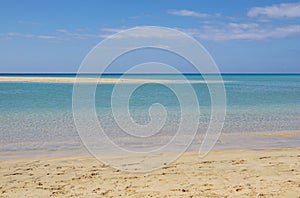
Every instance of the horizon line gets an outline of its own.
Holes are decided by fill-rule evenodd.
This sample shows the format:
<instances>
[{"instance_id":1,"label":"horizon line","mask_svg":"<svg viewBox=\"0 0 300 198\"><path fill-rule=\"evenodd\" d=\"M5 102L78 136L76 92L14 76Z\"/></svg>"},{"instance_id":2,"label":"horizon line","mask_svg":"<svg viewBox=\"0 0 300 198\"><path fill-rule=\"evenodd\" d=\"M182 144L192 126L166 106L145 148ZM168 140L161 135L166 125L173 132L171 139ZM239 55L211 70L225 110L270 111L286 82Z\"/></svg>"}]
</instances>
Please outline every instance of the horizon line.
<instances>
[{"instance_id":1,"label":"horizon line","mask_svg":"<svg viewBox=\"0 0 300 198\"><path fill-rule=\"evenodd\" d=\"M18 72L20 73L14 72L0 72L0 75L122 75L125 73L105 73L101 74L97 73L81 73L81 74L69 72ZM195 75L215 75L219 74L224 75L300 75L300 72L293 73L289 72L283 73L285 72L231 72L211 73L199 73L185 72L187 73L182 73L180 74ZM180 75L177 73L130 73L128 74L124 74L127 75Z\"/></svg>"}]
</instances>

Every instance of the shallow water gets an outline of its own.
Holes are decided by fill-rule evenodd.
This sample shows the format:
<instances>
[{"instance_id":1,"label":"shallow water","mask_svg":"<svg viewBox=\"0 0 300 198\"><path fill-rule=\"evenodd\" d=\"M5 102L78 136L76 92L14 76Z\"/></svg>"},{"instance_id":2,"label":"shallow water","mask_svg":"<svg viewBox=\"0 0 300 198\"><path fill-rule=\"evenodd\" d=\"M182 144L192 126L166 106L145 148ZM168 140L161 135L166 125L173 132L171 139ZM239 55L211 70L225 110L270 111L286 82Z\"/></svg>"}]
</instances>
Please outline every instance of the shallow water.
<instances>
[{"instance_id":1,"label":"shallow water","mask_svg":"<svg viewBox=\"0 0 300 198\"><path fill-rule=\"evenodd\" d=\"M86 152L81 142L74 123L72 111L72 95L73 85L61 83L0 83L0 151L2 155L6 153L33 152L58 152L71 151ZM300 131L300 75L223 75L223 79L227 82L225 84L227 99L227 113L222 133L238 133L242 134L255 133L295 131ZM114 85L110 84L98 85L96 95L96 109L99 121L109 137L119 144L129 149L143 149L159 147L172 139L180 123L180 105L177 97L167 86L151 83L139 87L133 94L129 102L131 115L134 121L139 124L146 124L150 122L148 111L153 102L162 104L168 112L166 122L158 134L148 139L130 138L119 128L112 115L111 104L111 95ZM246 136L234 139L229 138L226 144L219 142L215 148L255 148L300 146L299 137L289 138L274 138L266 137L246 138ZM198 131L199 135L205 133L209 122L211 105L209 92L206 84L192 84L197 95L201 112L200 125ZM177 75L129 75L125 78L177 79ZM193 80L202 80L200 75L186 75L186 78ZM189 149L196 149L201 142L199 138ZM178 83L177 88L184 93L184 85ZM52 77L73 77L73 75L55 75ZM103 77L118 78L120 75L107 75ZM185 136L191 135L187 128ZM190 97L187 93L184 97ZM120 99L125 96L119 95Z\"/></svg>"}]
</instances>

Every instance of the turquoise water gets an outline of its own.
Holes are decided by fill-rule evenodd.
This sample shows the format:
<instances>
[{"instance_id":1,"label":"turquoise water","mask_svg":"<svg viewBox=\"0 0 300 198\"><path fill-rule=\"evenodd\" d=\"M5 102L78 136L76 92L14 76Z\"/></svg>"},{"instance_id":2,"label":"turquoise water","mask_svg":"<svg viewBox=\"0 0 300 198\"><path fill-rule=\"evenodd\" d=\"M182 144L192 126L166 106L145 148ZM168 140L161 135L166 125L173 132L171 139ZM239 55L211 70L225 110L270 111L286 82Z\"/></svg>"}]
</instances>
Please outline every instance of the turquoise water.
<instances>
[{"instance_id":1,"label":"turquoise water","mask_svg":"<svg viewBox=\"0 0 300 198\"><path fill-rule=\"evenodd\" d=\"M8 83L0 83L0 150L1 154L10 153L17 153L27 151L33 152L72 151L80 152L84 150L74 124L72 112L72 93L73 85L65 83ZM227 100L227 113L222 134L233 133L270 133L290 131L300 131L300 75L224 75ZM165 138L167 142L177 130L180 119L180 106L178 100L172 91L163 85L153 83L144 85L134 92L130 100L130 111L133 119L139 124L147 124L149 120L148 110L152 103L161 103L168 111L167 121L159 134L146 142L125 142L126 146L151 144L159 146L158 140ZM111 111L111 95L114 84L102 84L97 87L96 98L96 108L100 123L111 138L115 138L122 143L125 136L114 120ZM273 138L264 140L255 137L251 145L244 136L233 140L226 140L226 145L219 145L220 148L226 147L231 148L265 147L290 146L300 146L300 139L296 137L284 139ZM207 86L203 84L193 84L200 104L201 114L199 131L201 135L207 128L210 115L210 98ZM176 79L177 75L128 75L127 78ZM73 73L68 75L43 75L33 74L26 76L74 77ZM186 75L187 79L196 80L202 79L200 75ZM121 75L106 75L104 77L117 78ZM183 86L178 83L178 87Z\"/></svg>"}]
</instances>

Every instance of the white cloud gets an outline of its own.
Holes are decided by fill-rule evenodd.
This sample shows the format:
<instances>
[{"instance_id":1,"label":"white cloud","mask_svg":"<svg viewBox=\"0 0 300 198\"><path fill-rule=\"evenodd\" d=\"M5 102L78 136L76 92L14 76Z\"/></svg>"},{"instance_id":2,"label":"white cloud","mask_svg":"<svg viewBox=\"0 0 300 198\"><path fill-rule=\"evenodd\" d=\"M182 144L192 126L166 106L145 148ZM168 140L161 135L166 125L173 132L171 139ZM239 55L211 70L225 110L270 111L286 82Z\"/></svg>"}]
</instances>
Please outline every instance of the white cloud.
<instances>
[{"instance_id":1,"label":"white cloud","mask_svg":"<svg viewBox=\"0 0 300 198\"><path fill-rule=\"evenodd\" d=\"M247 29L254 28L260 26L256 23L229 23L229 26L235 28Z\"/></svg>"},{"instance_id":2,"label":"white cloud","mask_svg":"<svg viewBox=\"0 0 300 198\"><path fill-rule=\"evenodd\" d=\"M43 35L36 35L35 34L36 38L45 39L56 39L56 37L55 36Z\"/></svg>"},{"instance_id":3,"label":"white cloud","mask_svg":"<svg viewBox=\"0 0 300 198\"><path fill-rule=\"evenodd\" d=\"M296 2L298 3L288 3L278 4L270 6L262 7L255 7L251 8L248 12L248 16L251 17L264 16L272 18L291 17L300 17L300 2Z\"/></svg>"},{"instance_id":4,"label":"white cloud","mask_svg":"<svg viewBox=\"0 0 300 198\"><path fill-rule=\"evenodd\" d=\"M140 28L133 30L135 31L129 31L121 35L115 35L115 38L122 38L126 37L137 38L150 38L167 39L177 39L180 35L181 34L177 32L173 32L171 35L170 31L162 29L161 28L159 32L155 29L144 27L146 28L138 29ZM121 29L115 28L117 29L101 29L104 31L108 31L108 33L116 33L126 29Z\"/></svg>"},{"instance_id":5,"label":"white cloud","mask_svg":"<svg viewBox=\"0 0 300 198\"><path fill-rule=\"evenodd\" d=\"M68 33L69 31L65 29L58 29L55 31L62 33Z\"/></svg>"},{"instance_id":6,"label":"white cloud","mask_svg":"<svg viewBox=\"0 0 300 198\"><path fill-rule=\"evenodd\" d=\"M242 40L259 40L270 39L283 38L296 35L300 35L300 25L289 25L277 26L269 24L260 25L257 23L213 23L211 24L209 23L205 25L198 28L184 29L176 28L179 30L185 32L194 37L199 39L206 40L219 41ZM27 34L16 32L0 33L0 38L5 39L19 38L38 39L63 41L68 40L101 39L106 38L117 32L124 30L126 30L122 28L103 28L105 29L100 29L96 32L90 33L86 31L72 31L65 29L58 29L52 34L45 35L35 34ZM150 29L145 30L141 29L135 30L137 31L128 32L126 36L137 38L145 38L170 39L174 39L178 38L178 34L174 33L174 35L167 34L163 34L154 30Z\"/></svg>"},{"instance_id":7,"label":"white cloud","mask_svg":"<svg viewBox=\"0 0 300 198\"><path fill-rule=\"evenodd\" d=\"M81 39L96 38L101 37L100 35L96 34L92 34L81 32L75 31L71 31L64 29L58 29L56 30L59 34L58 35L61 40L77 39Z\"/></svg>"},{"instance_id":8,"label":"white cloud","mask_svg":"<svg viewBox=\"0 0 300 198\"><path fill-rule=\"evenodd\" d=\"M27 38L31 38L48 39L57 39L58 37L51 35L44 35L30 34L15 32L8 32L6 33L0 33L0 37L4 38L9 39L13 37Z\"/></svg>"},{"instance_id":9,"label":"white cloud","mask_svg":"<svg viewBox=\"0 0 300 198\"><path fill-rule=\"evenodd\" d=\"M198 12L190 10L168 10L167 13L172 15L183 16L188 16L192 17L205 18L210 16L209 14L203 13Z\"/></svg>"},{"instance_id":10,"label":"white cloud","mask_svg":"<svg viewBox=\"0 0 300 198\"><path fill-rule=\"evenodd\" d=\"M181 30L197 38L208 40L218 41L239 40L259 40L279 38L283 38L294 35L300 34L300 25L290 25L278 27L271 26L265 27L267 26L251 25L250 26L243 24L235 24L229 23L231 24L225 24L221 27L207 26L197 29L183 29Z\"/></svg>"},{"instance_id":11,"label":"white cloud","mask_svg":"<svg viewBox=\"0 0 300 198\"><path fill-rule=\"evenodd\" d=\"M101 31L113 33L117 33L121 31L128 29L126 28L104 28L100 29Z\"/></svg>"},{"instance_id":12,"label":"white cloud","mask_svg":"<svg viewBox=\"0 0 300 198\"><path fill-rule=\"evenodd\" d=\"M295 35L300 35L300 25L288 25L284 26L260 25L256 23L221 23L216 25L210 24L205 25L198 28L186 29L176 28L180 31L182 31L196 38L205 40L218 41L243 40L259 40L270 39L283 38ZM169 33L163 34L161 32L157 32L150 29L147 30L141 29L135 31L126 33L126 36L138 38L147 38L151 37L161 39L177 39L179 35L175 32L172 36ZM109 35L109 33L115 33L125 29L113 28L108 29L100 29L103 31L107 31Z\"/></svg>"}]
</instances>

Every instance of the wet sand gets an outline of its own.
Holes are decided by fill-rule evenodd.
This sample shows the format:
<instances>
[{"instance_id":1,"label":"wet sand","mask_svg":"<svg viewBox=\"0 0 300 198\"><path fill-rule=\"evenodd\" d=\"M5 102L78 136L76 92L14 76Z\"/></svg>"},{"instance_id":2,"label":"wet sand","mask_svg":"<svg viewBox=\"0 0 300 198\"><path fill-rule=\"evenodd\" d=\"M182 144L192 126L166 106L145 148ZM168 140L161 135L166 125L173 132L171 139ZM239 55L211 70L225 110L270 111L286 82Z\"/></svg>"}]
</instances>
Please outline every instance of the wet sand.
<instances>
[{"instance_id":1,"label":"wet sand","mask_svg":"<svg viewBox=\"0 0 300 198\"><path fill-rule=\"evenodd\" d=\"M33 158L21 159L1 160L0 167L0 197L102 197L292 197L299 198L300 194L300 148L285 148L281 149L249 150L225 150L213 151L203 158L199 158L197 152L189 152L185 154L176 161L170 165L158 170L146 173L129 173L117 170L103 164L91 156L63 157Z\"/></svg>"}]
</instances>

